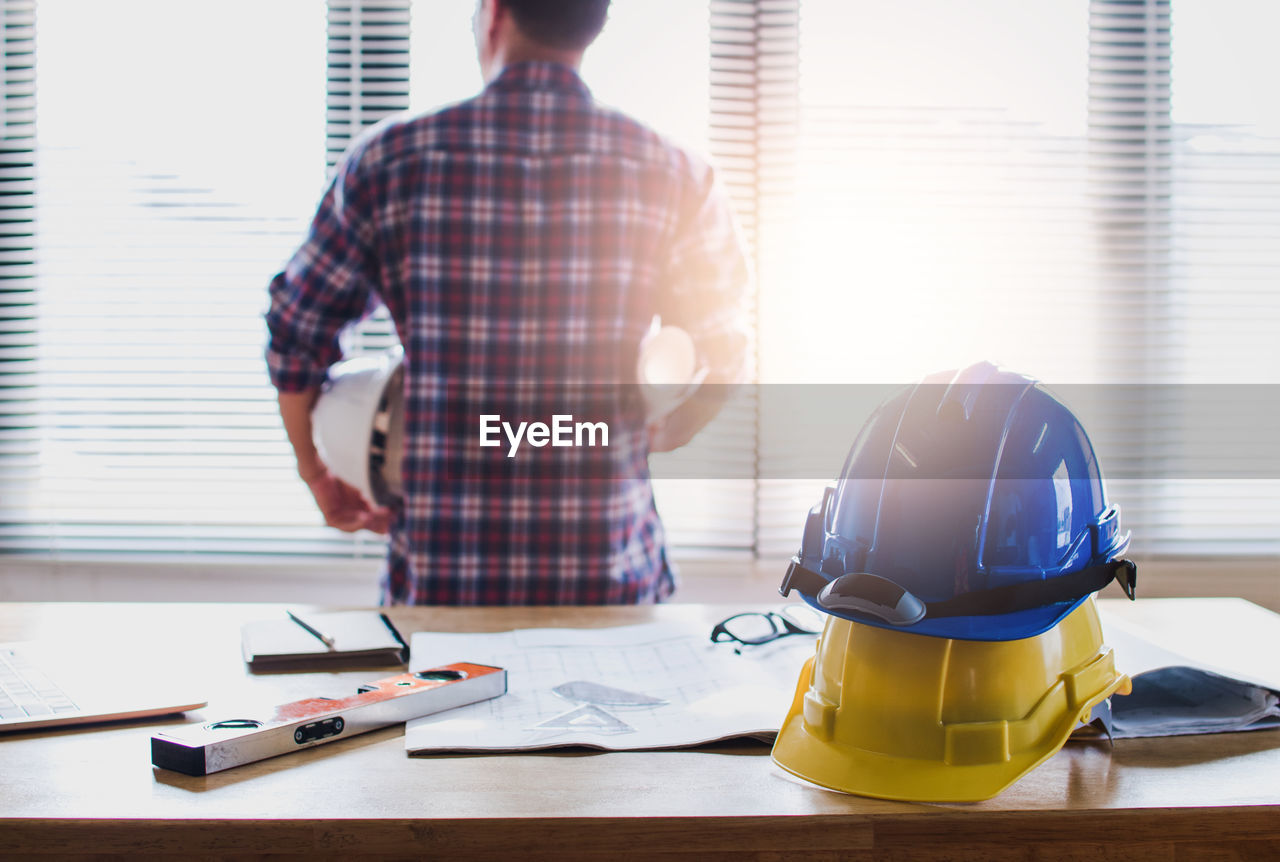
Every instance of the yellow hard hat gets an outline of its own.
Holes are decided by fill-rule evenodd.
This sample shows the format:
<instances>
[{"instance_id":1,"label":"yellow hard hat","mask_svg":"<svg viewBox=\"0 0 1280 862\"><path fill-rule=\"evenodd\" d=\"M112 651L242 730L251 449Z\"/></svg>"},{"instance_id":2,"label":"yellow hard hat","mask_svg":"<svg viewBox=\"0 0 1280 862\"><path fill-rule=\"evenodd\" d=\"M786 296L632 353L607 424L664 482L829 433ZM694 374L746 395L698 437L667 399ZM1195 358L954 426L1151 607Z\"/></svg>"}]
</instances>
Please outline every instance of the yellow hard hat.
<instances>
[{"instance_id":1,"label":"yellow hard hat","mask_svg":"<svg viewBox=\"0 0 1280 862\"><path fill-rule=\"evenodd\" d=\"M794 700L773 748L772 757L784 769L818 785L860 795L907 801L975 801L994 797L1059 750L1073 730L1095 706L1114 693L1128 694L1131 681L1116 671L1112 651L1104 645L1096 604L1091 596L1052 629L1034 637L1008 641L968 641L918 635L866 625L833 616L827 620L815 652L801 672Z\"/></svg>"}]
</instances>

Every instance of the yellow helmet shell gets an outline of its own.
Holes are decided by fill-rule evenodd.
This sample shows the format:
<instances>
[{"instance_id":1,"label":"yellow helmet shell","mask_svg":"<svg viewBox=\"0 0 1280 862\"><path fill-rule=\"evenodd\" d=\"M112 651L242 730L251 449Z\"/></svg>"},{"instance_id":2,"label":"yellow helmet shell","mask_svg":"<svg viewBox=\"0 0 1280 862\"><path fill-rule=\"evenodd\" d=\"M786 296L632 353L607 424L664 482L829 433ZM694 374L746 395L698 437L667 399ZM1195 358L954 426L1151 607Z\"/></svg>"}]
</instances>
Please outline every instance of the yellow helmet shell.
<instances>
[{"instance_id":1,"label":"yellow helmet shell","mask_svg":"<svg viewBox=\"0 0 1280 862\"><path fill-rule=\"evenodd\" d=\"M907 801L977 801L997 795L1055 753L1094 706L1116 692L1129 693L1130 679L1116 671L1112 651L1104 645L1095 600L1091 597L1054 627L1041 635L1014 641L967 641L917 635L864 625L837 617L828 617L815 654L802 668L795 697L772 751L774 761L791 773L822 786L859 795Z\"/></svg>"}]
</instances>

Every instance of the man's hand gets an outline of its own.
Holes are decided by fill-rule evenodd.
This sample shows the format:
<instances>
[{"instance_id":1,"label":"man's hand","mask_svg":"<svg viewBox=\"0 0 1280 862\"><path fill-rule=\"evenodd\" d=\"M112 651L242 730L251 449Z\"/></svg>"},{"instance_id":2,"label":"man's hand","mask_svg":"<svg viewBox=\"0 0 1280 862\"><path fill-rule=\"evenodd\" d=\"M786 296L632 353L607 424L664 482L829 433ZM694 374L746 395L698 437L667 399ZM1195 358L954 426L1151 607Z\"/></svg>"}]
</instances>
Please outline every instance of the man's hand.
<instances>
[{"instance_id":1,"label":"man's hand","mask_svg":"<svg viewBox=\"0 0 1280 862\"><path fill-rule=\"evenodd\" d=\"M326 524L347 532L366 530L381 534L387 534L392 514L390 509L373 505L355 488L337 478L325 468L314 476L306 479L306 483L325 519Z\"/></svg>"},{"instance_id":2,"label":"man's hand","mask_svg":"<svg viewBox=\"0 0 1280 862\"><path fill-rule=\"evenodd\" d=\"M392 515L389 509L372 505L358 490L334 476L320 459L312 439L311 409L318 395L318 388L294 393L281 392L278 398L283 424L297 460L299 475L307 485L328 525L347 532L354 532L363 529L382 534L387 534Z\"/></svg>"}]
</instances>

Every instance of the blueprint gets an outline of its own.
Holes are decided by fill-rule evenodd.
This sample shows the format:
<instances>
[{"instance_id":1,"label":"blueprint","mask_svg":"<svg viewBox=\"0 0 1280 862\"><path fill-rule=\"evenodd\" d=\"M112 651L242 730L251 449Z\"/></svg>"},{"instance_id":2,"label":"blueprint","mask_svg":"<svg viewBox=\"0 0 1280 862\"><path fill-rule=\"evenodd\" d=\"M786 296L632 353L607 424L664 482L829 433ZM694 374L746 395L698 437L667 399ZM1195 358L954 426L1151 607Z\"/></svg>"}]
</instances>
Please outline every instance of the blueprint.
<instances>
[{"instance_id":1,"label":"blueprint","mask_svg":"<svg viewBox=\"0 0 1280 862\"><path fill-rule=\"evenodd\" d=\"M414 633L411 641L411 671L462 660L507 668L509 693L499 698L411 721L406 729L406 748L411 752L468 751L517 751L566 746L629 750L685 747L733 737L756 736L771 740L789 709L803 663L814 654L815 635L793 635L762 646L741 648L709 641L709 631L676 624L657 623L600 629L531 629L485 634Z\"/></svg>"},{"instance_id":2,"label":"blueprint","mask_svg":"<svg viewBox=\"0 0 1280 862\"><path fill-rule=\"evenodd\" d=\"M707 628L671 622L598 629L531 629L482 634L414 633L409 668L417 670L459 661L497 665L508 669L507 695L409 722L405 747L412 753L452 751L518 751L570 746L623 750L688 747L737 736L773 740L789 709L804 662L814 655L815 635L793 635L753 648L710 642ZM1194 649L1103 608L1102 619L1105 640L1114 650L1118 669L1134 678L1134 694L1111 698L1114 739L1261 729L1280 725L1280 666L1273 661L1280 644L1280 616L1252 606L1247 625L1218 650ZM1239 656L1239 642L1252 647Z\"/></svg>"}]
</instances>

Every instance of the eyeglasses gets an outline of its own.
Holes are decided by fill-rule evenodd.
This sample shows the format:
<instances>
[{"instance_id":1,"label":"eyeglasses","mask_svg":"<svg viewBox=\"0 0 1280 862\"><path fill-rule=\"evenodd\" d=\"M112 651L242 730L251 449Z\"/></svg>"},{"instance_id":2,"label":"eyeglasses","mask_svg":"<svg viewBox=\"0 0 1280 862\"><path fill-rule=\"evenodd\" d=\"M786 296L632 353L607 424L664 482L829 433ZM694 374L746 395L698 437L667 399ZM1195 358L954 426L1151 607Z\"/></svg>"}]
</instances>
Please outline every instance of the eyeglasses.
<instances>
[{"instance_id":1,"label":"eyeglasses","mask_svg":"<svg viewBox=\"0 0 1280 862\"><path fill-rule=\"evenodd\" d=\"M747 612L734 615L720 622L713 628L710 638L714 643L733 642L745 646L757 646L791 635L820 633L823 622L821 615L806 605L797 604L784 606L780 612Z\"/></svg>"}]
</instances>

